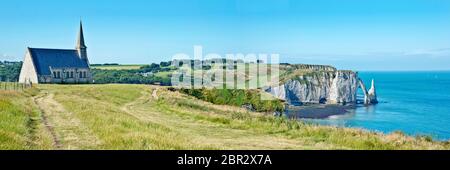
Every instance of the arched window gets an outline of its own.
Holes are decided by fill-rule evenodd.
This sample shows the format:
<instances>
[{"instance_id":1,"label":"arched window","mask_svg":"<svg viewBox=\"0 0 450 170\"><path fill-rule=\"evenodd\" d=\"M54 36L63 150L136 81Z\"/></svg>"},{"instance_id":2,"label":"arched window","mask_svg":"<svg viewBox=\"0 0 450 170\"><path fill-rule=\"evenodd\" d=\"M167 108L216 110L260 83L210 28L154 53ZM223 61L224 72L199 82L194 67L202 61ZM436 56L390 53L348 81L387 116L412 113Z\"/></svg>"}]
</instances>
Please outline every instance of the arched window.
<instances>
[{"instance_id":1,"label":"arched window","mask_svg":"<svg viewBox=\"0 0 450 170\"><path fill-rule=\"evenodd\" d=\"M55 70L53 73L53 78L57 78L57 74Z\"/></svg>"}]
</instances>

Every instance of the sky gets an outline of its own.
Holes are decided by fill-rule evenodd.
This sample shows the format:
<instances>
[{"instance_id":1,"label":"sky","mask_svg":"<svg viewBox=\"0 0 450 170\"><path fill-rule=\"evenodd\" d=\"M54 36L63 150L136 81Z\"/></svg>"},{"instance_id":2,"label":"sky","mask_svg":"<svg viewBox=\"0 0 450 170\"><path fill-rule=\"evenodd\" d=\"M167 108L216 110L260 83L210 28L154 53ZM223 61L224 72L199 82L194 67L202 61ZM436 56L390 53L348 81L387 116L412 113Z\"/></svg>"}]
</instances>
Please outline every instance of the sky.
<instances>
[{"instance_id":1,"label":"sky","mask_svg":"<svg viewBox=\"0 0 450 170\"><path fill-rule=\"evenodd\" d=\"M281 62L333 65L340 69L357 70L450 70L450 1L446 0L63 0L13 0L0 0L0 60L22 60L27 47L42 48L57 48L70 49L75 47L80 19L82 19L90 63L145 64L171 60L173 55L179 53L194 54L193 46L198 45L203 46L203 54L216 53L221 55L243 53L255 53L280 54Z\"/></svg>"}]
</instances>

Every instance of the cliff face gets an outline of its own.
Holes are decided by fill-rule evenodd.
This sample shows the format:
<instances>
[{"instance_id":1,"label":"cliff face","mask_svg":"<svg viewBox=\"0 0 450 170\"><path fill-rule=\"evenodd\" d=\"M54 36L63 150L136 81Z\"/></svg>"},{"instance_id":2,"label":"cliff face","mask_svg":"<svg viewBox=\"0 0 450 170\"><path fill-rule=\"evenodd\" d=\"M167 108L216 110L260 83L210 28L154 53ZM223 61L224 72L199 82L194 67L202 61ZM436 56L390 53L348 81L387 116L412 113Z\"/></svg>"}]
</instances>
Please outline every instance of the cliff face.
<instances>
[{"instance_id":1,"label":"cliff face","mask_svg":"<svg viewBox=\"0 0 450 170\"><path fill-rule=\"evenodd\" d=\"M316 104L320 103L327 104L339 104L356 103L356 97L358 86L358 78L357 73L350 71L339 71L330 67L318 66L316 67L308 65L307 73L296 76L286 81L279 86L275 87L271 87L265 90L278 98L284 100L292 105L301 105L307 103L312 103ZM298 65L295 69L299 69Z\"/></svg>"}]
</instances>

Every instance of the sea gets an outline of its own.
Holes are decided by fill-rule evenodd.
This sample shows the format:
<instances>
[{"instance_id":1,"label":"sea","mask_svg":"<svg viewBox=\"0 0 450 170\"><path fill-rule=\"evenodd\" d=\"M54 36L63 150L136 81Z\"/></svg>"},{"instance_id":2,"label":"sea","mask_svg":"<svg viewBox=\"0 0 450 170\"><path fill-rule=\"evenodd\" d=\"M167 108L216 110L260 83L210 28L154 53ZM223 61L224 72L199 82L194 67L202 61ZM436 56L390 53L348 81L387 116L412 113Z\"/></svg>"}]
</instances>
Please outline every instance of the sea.
<instances>
[{"instance_id":1,"label":"sea","mask_svg":"<svg viewBox=\"0 0 450 170\"><path fill-rule=\"evenodd\" d=\"M367 107L360 105L353 109L348 110L346 114L333 116L323 119L309 119L308 121L324 125L330 125L337 126L361 128L379 132L388 133L396 131L401 131L406 134L413 136L425 135L430 136L437 140L450 140L450 71L404 71L402 72L359 72L359 75L369 89L371 80L374 79L378 97L380 103L376 105ZM358 98L364 98L361 89L358 93Z\"/></svg>"}]
</instances>

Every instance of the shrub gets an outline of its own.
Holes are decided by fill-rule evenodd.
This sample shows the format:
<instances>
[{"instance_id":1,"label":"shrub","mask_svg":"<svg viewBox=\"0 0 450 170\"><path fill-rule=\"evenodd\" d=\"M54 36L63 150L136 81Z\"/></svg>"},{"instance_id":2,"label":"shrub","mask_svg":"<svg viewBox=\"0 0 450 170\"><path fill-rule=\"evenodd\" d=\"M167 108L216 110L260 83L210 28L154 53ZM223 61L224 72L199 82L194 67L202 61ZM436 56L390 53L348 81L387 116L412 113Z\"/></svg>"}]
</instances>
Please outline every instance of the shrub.
<instances>
[{"instance_id":1,"label":"shrub","mask_svg":"<svg viewBox=\"0 0 450 170\"><path fill-rule=\"evenodd\" d=\"M230 89L229 89L180 89L181 92L192 96L198 99L213 103L214 104L225 105L242 106L248 104L252 105L256 112L272 112L276 111L283 112L284 110L284 103L279 100L261 100L261 95L259 91L255 90Z\"/></svg>"}]
</instances>

